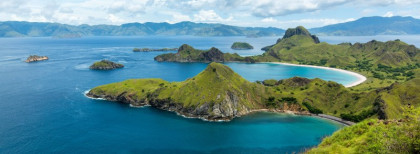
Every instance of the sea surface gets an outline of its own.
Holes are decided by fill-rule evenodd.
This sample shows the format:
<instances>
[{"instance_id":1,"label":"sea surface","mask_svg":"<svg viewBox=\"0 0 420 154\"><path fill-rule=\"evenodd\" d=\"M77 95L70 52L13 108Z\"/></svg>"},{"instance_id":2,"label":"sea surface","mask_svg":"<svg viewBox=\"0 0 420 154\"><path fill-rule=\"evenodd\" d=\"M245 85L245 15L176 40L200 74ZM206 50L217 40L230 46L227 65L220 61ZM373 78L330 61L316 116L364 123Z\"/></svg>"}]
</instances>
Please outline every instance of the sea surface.
<instances>
[{"instance_id":1,"label":"sea surface","mask_svg":"<svg viewBox=\"0 0 420 154\"><path fill-rule=\"evenodd\" d=\"M50 153L54 152L67 153L220 153L271 153L298 152L317 145L326 136L343 127L343 125L321 118L261 112L237 118L230 122L208 122L197 119L187 119L170 112L154 109L150 107L134 108L124 104L90 99L84 96L84 92L96 86L133 78L160 78L171 81L181 81L194 76L207 67L206 63L182 63L154 62L153 57L166 52L132 52L133 47L148 48L178 47L185 43L189 44L199 49L207 49L214 46L225 52L237 52L244 56L261 54L260 48L275 43L277 37L246 38L242 37L204 37L182 36L153 36L151 37L89 37L74 39L36 38L0 38L0 153ZM345 73L324 69L273 64L225 63L248 80L281 79L297 76L335 81L344 84L354 82L357 78ZM93 71L88 69L89 65L101 59L107 59L124 64L126 68L109 71ZM232 51L229 46L236 41L245 41L255 46L254 50ZM48 56L51 60L32 63L23 62L28 56L33 54ZM356 41L360 38L329 37L324 39L331 43Z\"/></svg>"}]
</instances>

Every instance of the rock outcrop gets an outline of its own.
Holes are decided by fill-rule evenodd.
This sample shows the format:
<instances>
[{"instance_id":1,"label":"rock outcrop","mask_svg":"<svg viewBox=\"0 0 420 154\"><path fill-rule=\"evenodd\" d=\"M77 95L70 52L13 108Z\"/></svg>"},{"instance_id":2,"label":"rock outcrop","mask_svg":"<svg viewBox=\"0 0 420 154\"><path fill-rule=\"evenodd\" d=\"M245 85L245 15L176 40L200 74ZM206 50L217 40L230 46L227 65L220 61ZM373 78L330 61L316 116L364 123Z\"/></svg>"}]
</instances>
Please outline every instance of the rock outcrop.
<instances>
[{"instance_id":1,"label":"rock outcrop","mask_svg":"<svg viewBox=\"0 0 420 154\"><path fill-rule=\"evenodd\" d=\"M89 67L90 69L97 70L110 70L119 68L123 68L124 66L123 64L119 64L108 60L101 60L103 61L96 62Z\"/></svg>"},{"instance_id":2,"label":"rock outcrop","mask_svg":"<svg viewBox=\"0 0 420 154\"><path fill-rule=\"evenodd\" d=\"M42 56L32 55L28 57L25 61L25 62L29 63L31 62L42 61L50 59L46 56Z\"/></svg>"},{"instance_id":3,"label":"rock outcrop","mask_svg":"<svg viewBox=\"0 0 420 154\"><path fill-rule=\"evenodd\" d=\"M299 26L295 28L290 28L286 30L284 37L283 35L283 39L289 38L296 35L301 35L311 37L314 41L314 43L320 43L320 42L317 36L313 35L311 35L311 34L307 29L302 26ZM278 40L277 43L279 42Z\"/></svg>"}]
</instances>

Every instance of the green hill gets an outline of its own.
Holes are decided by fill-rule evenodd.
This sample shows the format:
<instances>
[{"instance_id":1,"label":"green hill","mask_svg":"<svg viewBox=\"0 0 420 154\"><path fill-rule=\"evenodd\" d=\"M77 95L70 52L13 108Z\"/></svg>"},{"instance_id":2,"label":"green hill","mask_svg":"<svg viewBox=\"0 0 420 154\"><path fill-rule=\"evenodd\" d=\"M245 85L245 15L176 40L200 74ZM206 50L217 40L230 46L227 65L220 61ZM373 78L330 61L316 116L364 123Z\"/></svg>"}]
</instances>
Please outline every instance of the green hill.
<instances>
[{"instance_id":1,"label":"green hill","mask_svg":"<svg viewBox=\"0 0 420 154\"><path fill-rule=\"evenodd\" d=\"M207 51L197 50L192 47L187 45L182 51L181 49L175 54L165 54L157 56L154 60L161 61L184 62L209 62L214 61L219 62L240 61L253 63L256 62L282 62L298 64L316 65L320 66L333 67L352 71L360 73L367 77L367 81L358 86L351 88L360 92L373 90L377 88L381 88L386 87L396 82L404 82L413 78L413 70L420 67L420 50L413 45L409 45L399 40L383 42L373 40L366 43L343 43L336 45L329 44L324 42L319 42L318 38L310 33L302 25L295 28L289 28L286 32L283 38L277 40L276 44L263 48L267 51L261 55L246 57L242 57L237 54L224 53L214 48ZM201 54L207 52L209 54Z\"/></svg>"},{"instance_id":2,"label":"green hill","mask_svg":"<svg viewBox=\"0 0 420 154\"><path fill-rule=\"evenodd\" d=\"M404 118L393 120L379 120L375 119L367 120L352 126L344 128L336 132L331 136L323 139L323 140L319 146L306 152L309 153L347 153L345 154L354 153L420 153L420 108L415 109L411 107L405 109Z\"/></svg>"},{"instance_id":3,"label":"green hill","mask_svg":"<svg viewBox=\"0 0 420 154\"><path fill-rule=\"evenodd\" d=\"M194 77L182 82L169 82L159 79L135 79L127 80L122 82L105 85L94 88L88 93L88 96L100 98L104 98L108 100L129 103L136 106L147 105L166 110L173 111L186 116L203 118L209 120L229 120L237 116L243 115L248 113L255 109L263 108L263 102L270 93L270 89L258 84L249 82L234 72L227 66L217 63L211 63L205 70Z\"/></svg>"}]
</instances>

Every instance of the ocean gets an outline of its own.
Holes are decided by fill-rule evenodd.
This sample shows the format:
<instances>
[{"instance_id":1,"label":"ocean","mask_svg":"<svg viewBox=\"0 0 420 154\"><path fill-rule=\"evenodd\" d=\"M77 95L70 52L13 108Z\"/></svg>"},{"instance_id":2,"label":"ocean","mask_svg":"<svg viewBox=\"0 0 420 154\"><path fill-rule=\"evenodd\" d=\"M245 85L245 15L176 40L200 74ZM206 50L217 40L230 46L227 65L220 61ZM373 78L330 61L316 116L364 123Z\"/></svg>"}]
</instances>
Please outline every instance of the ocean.
<instances>
[{"instance_id":1,"label":"ocean","mask_svg":"<svg viewBox=\"0 0 420 154\"><path fill-rule=\"evenodd\" d=\"M244 56L262 54L260 48L275 43L277 37L248 38L244 37L205 37L183 36L146 36L144 37L89 37L73 39L38 38L0 38L0 153L7 153L130 153L273 153L298 152L317 145L321 140L344 126L329 120L313 117L261 112L237 118L230 122L208 122L197 119L188 119L171 112L163 111L149 107L135 108L125 104L90 99L84 96L84 92L99 85L135 78L160 78L171 81L181 81L194 76L203 70L208 65L204 63L175 63L154 61L153 57L166 52L132 52L132 48L169 48L178 47L185 43L199 49L207 49L214 46L225 52L236 52ZM347 85L357 80L355 76L332 70L306 67L270 64L225 63L248 81L271 79L283 79L297 76L335 81ZM101 59L106 59L124 64L126 68L108 71L94 71L88 69L89 65ZM326 41L330 43L353 42L364 39L356 37L320 37L321 41ZM230 45L236 41L245 41L254 46L254 50L231 50ZM23 62L27 57L33 54L50 57L47 61L28 63ZM404 36L382 36L374 39L400 39L404 41L420 42L414 37L400 38Z\"/></svg>"}]
</instances>

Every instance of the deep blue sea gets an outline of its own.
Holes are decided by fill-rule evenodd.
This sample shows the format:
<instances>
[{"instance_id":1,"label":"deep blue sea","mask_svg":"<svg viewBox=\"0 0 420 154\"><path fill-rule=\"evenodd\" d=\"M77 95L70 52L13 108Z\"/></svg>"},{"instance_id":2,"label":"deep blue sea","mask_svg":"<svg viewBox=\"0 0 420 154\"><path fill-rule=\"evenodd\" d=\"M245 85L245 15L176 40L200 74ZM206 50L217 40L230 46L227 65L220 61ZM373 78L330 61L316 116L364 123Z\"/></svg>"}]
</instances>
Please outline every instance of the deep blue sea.
<instances>
[{"instance_id":1,"label":"deep blue sea","mask_svg":"<svg viewBox=\"0 0 420 154\"><path fill-rule=\"evenodd\" d=\"M117 153L273 153L298 152L319 144L322 138L343 127L342 125L328 120L312 117L270 113L257 113L235 119L230 122L207 122L196 119L187 119L170 112L154 109L150 107L136 108L123 104L86 98L84 92L98 85L121 81L132 78L161 78L171 81L181 81L194 76L206 67L206 63L173 63L153 61L153 57L166 52L149 52L135 53L131 51L134 47L162 48L167 47L180 47L184 42L200 49L207 49L213 46L225 52L235 52L229 48L234 41L246 41L253 45L256 49L235 51L242 55L254 55L263 53L259 49L264 46L273 44L277 38L273 37L252 38L234 37L152 36L154 37L90 37L74 39L36 38L0 38L0 153ZM283 79L295 76L312 78L316 77L345 84L353 82L356 78L347 74L330 70L273 64L259 64L227 63L231 68L250 81L269 79ZM111 71L93 71L88 69L89 65L101 59L107 59L125 64L125 68ZM50 56L50 60L33 63L22 62L31 54ZM334 44L338 41L353 42L360 39L327 37L326 41Z\"/></svg>"}]
</instances>

